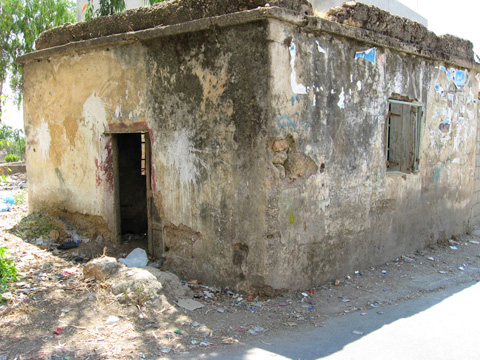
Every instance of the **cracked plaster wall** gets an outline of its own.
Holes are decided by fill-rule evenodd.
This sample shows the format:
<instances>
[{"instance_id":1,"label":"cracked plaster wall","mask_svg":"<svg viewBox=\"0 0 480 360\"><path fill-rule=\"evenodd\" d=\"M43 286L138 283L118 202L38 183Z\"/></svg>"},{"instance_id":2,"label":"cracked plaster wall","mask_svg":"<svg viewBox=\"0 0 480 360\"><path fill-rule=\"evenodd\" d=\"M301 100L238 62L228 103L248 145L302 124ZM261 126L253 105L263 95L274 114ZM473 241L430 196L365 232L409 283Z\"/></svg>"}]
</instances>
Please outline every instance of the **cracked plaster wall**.
<instances>
[{"instance_id":1,"label":"cracked plaster wall","mask_svg":"<svg viewBox=\"0 0 480 360\"><path fill-rule=\"evenodd\" d=\"M453 67L446 64L379 47L370 53L371 45L326 34L307 33L273 20L270 24L271 77L273 113L268 133L273 140L268 149L269 165L267 225L266 268L270 269L266 282L275 288L299 288L311 286L319 279L326 281L363 266L377 264L424 247L453 234L463 233L471 212L470 201L472 195L475 163L475 138L477 126L476 97L478 90L478 76L474 71ZM394 93L424 103L420 155L420 170L417 174L386 173L384 130L389 99ZM303 176L291 177L278 160L278 144L289 137L298 151L314 161L318 170ZM459 80L464 74L464 81L454 84L457 70Z\"/></svg>"},{"instance_id":2,"label":"cracked plaster wall","mask_svg":"<svg viewBox=\"0 0 480 360\"><path fill-rule=\"evenodd\" d=\"M184 277L193 277L207 283L261 291L307 288L371 263L376 264L427 245L449 235L462 232L464 221L469 218L475 154L477 74L464 68L465 84L455 86L450 65L378 46L372 54L370 44L322 32L315 33L279 20L268 20L144 40L110 48L105 46L31 62L24 66L26 126L30 200L33 209L59 209L99 219L98 226L112 235L114 228L112 145L109 132L148 131L152 148L152 186L155 211L163 224L166 267ZM389 97L395 93L424 103L419 174L386 174L383 137Z\"/></svg>"}]
</instances>

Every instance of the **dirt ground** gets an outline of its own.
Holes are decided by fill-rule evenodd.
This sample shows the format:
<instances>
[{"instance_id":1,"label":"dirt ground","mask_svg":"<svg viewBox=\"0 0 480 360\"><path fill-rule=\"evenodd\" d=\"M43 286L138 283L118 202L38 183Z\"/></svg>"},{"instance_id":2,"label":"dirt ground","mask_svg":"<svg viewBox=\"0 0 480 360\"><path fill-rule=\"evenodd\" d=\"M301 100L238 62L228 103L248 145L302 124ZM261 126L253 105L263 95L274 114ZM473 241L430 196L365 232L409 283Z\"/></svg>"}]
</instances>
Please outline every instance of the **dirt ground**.
<instances>
[{"instance_id":1,"label":"dirt ground","mask_svg":"<svg viewBox=\"0 0 480 360\"><path fill-rule=\"evenodd\" d=\"M261 298L208 287L208 284L190 284L190 298L204 306L194 311L187 310L175 304L185 287L178 279L163 284L162 294L150 292L146 281L133 292L122 291L114 295L115 277L100 281L89 277L84 280L83 269L90 259L101 257L106 246L106 256L115 257L123 256L136 246L134 241L121 247L109 246L100 239L87 239L63 222L43 214L28 214L25 176L10 176L8 184L0 184L0 199L8 193L16 198L16 205L9 211L0 213L0 246L7 247L22 276L4 295L0 308L0 359L136 359L187 358L222 347L239 346L253 338L291 332L301 332L309 326L321 326L327 318L353 312L366 315L370 313L382 315L381 307L456 284L480 280L480 230L452 239L448 243L403 256L373 268L363 269L312 289L296 292L289 292L274 298ZM80 239L80 247L68 250L57 250L58 243L71 238ZM124 268L124 274L127 278L133 274L132 268Z\"/></svg>"}]
</instances>

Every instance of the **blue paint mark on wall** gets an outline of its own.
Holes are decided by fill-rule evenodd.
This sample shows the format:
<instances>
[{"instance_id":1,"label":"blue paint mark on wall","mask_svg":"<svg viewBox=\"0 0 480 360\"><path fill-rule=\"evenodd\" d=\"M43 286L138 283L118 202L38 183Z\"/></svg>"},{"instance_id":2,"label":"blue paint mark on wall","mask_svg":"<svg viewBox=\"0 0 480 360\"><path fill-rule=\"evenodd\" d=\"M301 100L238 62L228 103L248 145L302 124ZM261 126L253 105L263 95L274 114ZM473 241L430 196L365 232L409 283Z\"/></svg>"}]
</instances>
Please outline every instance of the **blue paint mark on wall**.
<instances>
[{"instance_id":1,"label":"blue paint mark on wall","mask_svg":"<svg viewBox=\"0 0 480 360\"><path fill-rule=\"evenodd\" d=\"M355 57L355 59L360 58L364 59L372 63L373 64L375 64L376 50L376 48L372 48L365 50L356 52Z\"/></svg>"},{"instance_id":2,"label":"blue paint mark on wall","mask_svg":"<svg viewBox=\"0 0 480 360\"><path fill-rule=\"evenodd\" d=\"M439 167L435 167L434 170L433 178L432 178L434 183L437 184L438 184L440 178L441 170L443 170Z\"/></svg>"},{"instance_id":3,"label":"blue paint mark on wall","mask_svg":"<svg viewBox=\"0 0 480 360\"><path fill-rule=\"evenodd\" d=\"M287 115L282 115L277 118L277 127L278 129L287 128L291 128L296 130L297 126L293 120Z\"/></svg>"},{"instance_id":4,"label":"blue paint mark on wall","mask_svg":"<svg viewBox=\"0 0 480 360\"><path fill-rule=\"evenodd\" d=\"M452 68L448 70L443 66L440 66L440 70L444 72L447 76L447 80L452 81L453 81L457 88L461 88L465 86L467 79L467 75L466 71L460 70L459 70Z\"/></svg>"},{"instance_id":5,"label":"blue paint mark on wall","mask_svg":"<svg viewBox=\"0 0 480 360\"><path fill-rule=\"evenodd\" d=\"M291 100L292 106L295 104L295 100L296 102L300 102L300 98L299 95L295 95L291 97Z\"/></svg>"}]
</instances>

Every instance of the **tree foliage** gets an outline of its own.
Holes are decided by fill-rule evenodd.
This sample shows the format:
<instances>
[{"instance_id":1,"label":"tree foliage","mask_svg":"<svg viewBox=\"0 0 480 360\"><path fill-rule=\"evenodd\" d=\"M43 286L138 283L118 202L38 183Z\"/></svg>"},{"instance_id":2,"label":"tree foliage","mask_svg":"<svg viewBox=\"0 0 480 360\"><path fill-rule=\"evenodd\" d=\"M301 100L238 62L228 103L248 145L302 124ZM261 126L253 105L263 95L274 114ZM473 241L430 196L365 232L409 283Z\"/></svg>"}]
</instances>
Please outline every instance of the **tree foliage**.
<instances>
[{"instance_id":1,"label":"tree foliage","mask_svg":"<svg viewBox=\"0 0 480 360\"><path fill-rule=\"evenodd\" d=\"M15 64L15 58L22 55L35 50L35 42L39 34L46 29L66 23L75 21L75 4L69 0L0 0L0 94L1 96L4 82L5 84L7 72L11 74L10 85L19 103L21 100L22 76L21 67Z\"/></svg>"},{"instance_id":2,"label":"tree foliage","mask_svg":"<svg viewBox=\"0 0 480 360\"><path fill-rule=\"evenodd\" d=\"M5 149L7 154L19 156L21 159L25 151L25 138L21 129L14 129L7 125L4 124L0 126L0 148Z\"/></svg>"},{"instance_id":3,"label":"tree foliage","mask_svg":"<svg viewBox=\"0 0 480 360\"><path fill-rule=\"evenodd\" d=\"M82 10L85 12L85 18L86 20L93 17L97 16L101 16L112 15L123 11L126 9L126 5L125 0L99 0L99 8L97 9L94 8L93 0L87 0ZM154 4L165 0L144 0L145 4L153 5Z\"/></svg>"}]
</instances>

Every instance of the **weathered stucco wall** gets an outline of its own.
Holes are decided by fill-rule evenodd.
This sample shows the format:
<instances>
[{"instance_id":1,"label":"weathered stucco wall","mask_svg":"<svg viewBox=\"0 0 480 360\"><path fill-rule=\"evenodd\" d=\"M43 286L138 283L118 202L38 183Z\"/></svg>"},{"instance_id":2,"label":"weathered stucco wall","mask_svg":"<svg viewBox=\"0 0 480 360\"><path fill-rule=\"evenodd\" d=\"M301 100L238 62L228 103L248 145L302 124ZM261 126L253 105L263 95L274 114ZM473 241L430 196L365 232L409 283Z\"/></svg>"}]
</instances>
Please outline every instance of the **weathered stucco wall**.
<instances>
[{"instance_id":1,"label":"weathered stucco wall","mask_svg":"<svg viewBox=\"0 0 480 360\"><path fill-rule=\"evenodd\" d=\"M49 60L29 63L24 69L24 100L25 128L28 140L26 151L28 155L27 164L29 176L29 199L33 209L54 208L72 213L87 214L98 218L99 224L109 231L114 230L112 146L111 139L106 133L109 129L109 124L128 124L145 122L146 74L144 70L145 52L142 46L135 45L126 47L94 50L86 53L56 57Z\"/></svg>"},{"instance_id":2,"label":"weathered stucco wall","mask_svg":"<svg viewBox=\"0 0 480 360\"><path fill-rule=\"evenodd\" d=\"M173 38L157 39L144 45L148 48L149 109L154 177L153 188L157 205L164 224L166 266L185 276L193 274L204 282L239 283L264 271L261 265L262 241L264 221L265 194L263 187L265 168L264 150L268 103L268 62L267 27L265 23L257 23L225 29L221 31L205 31Z\"/></svg>"},{"instance_id":3,"label":"weathered stucco wall","mask_svg":"<svg viewBox=\"0 0 480 360\"><path fill-rule=\"evenodd\" d=\"M83 36L91 23L46 32L43 44L59 45L24 57L24 96L30 200L33 209L59 209L82 218L89 230L113 237L118 230L116 213L115 132L145 132L151 141L151 180L154 218L160 223L166 267L178 274L212 284L262 290L298 289L312 286L360 267L377 264L464 231L472 214L477 124L478 77L466 44L459 58L438 48L426 49L418 42L385 36L366 26L346 26L285 9L265 8L136 32L100 37L119 33L107 25L78 43L74 36ZM385 125L391 97L423 105L418 173L387 172L385 153Z\"/></svg>"},{"instance_id":4,"label":"weathered stucco wall","mask_svg":"<svg viewBox=\"0 0 480 360\"><path fill-rule=\"evenodd\" d=\"M272 21L270 28L272 61L271 72L272 101L274 108L269 130L272 138L269 149L270 165L267 254L269 273L268 282L276 288L310 286L318 279L326 280L368 264L374 265L400 255L426 246L453 234L463 232L470 215L469 203L472 195L475 163L475 139L477 126L476 99L478 84L475 72L457 68L459 80L455 86L455 70L448 64L411 55L388 48L376 47L374 57L362 57L373 45L323 33L307 33L278 21ZM419 173L386 173L385 128L389 99L398 95L422 103L424 107L420 146ZM292 174L291 153L300 153L305 160L297 161ZM291 145L284 151L278 147L285 138ZM356 58L357 51L364 54Z\"/></svg>"},{"instance_id":5,"label":"weathered stucco wall","mask_svg":"<svg viewBox=\"0 0 480 360\"><path fill-rule=\"evenodd\" d=\"M265 127L267 122L269 73L268 69L267 25L264 21L221 30L208 30L196 33L155 39L108 50L104 49L32 63L25 67L25 107L28 138L28 159L30 186L30 201L33 209L48 208L100 217L94 229L111 238L115 232L114 175L111 133L147 131L151 141L153 203L162 223L166 262L165 266L184 276L194 276L205 282L248 285L245 279L261 278L263 257L248 254L262 254L265 219L265 194L263 185L265 169Z\"/></svg>"}]
</instances>

